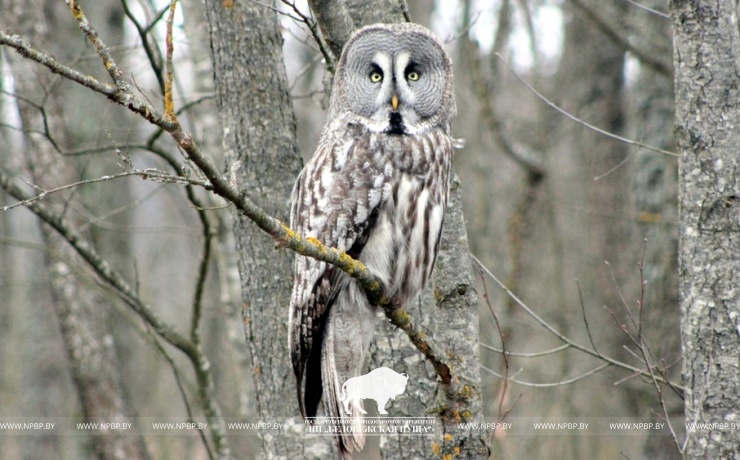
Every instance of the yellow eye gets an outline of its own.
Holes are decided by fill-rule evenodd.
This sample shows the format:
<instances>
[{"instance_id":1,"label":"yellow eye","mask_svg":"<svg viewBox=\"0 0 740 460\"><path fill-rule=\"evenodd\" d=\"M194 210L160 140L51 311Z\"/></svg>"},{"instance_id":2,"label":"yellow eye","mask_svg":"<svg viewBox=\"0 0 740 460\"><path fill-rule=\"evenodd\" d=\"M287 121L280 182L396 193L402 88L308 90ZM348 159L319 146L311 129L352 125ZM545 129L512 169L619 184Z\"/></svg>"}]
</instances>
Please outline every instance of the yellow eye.
<instances>
[{"instance_id":1,"label":"yellow eye","mask_svg":"<svg viewBox=\"0 0 740 460\"><path fill-rule=\"evenodd\" d=\"M375 71L374 71L370 74L370 78L373 83L377 83L381 81L383 78L383 77L382 73Z\"/></svg>"},{"instance_id":2,"label":"yellow eye","mask_svg":"<svg viewBox=\"0 0 740 460\"><path fill-rule=\"evenodd\" d=\"M419 73L415 71L411 71L407 73L407 79L411 81L417 81L419 78Z\"/></svg>"}]
</instances>

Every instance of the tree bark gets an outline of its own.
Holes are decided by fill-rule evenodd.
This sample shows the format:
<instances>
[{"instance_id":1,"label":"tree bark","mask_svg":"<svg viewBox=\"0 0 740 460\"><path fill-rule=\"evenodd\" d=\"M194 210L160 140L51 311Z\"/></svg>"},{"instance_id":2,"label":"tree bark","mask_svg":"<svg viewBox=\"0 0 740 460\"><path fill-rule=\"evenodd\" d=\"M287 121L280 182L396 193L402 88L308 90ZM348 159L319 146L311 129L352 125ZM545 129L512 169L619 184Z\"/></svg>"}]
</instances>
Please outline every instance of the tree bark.
<instances>
[{"instance_id":1,"label":"tree bark","mask_svg":"<svg viewBox=\"0 0 740 460\"><path fill-rule=\"evenodd\" d=\"M446 212L442 235L441 247L433 275L433 290L436 307L434 314L436 325L434 339L444 345L443 352L450 360L456 376L461 381L459 394L451 395L440 389L435 401L442 424L439 452L443 457L461 455L467 458L487 458L490 454L487 431L466 428L467 424L481 424L484 420L479 359L479 346L478 296L472 274L470 252L462 205L462 193L460 181L455 173L451 186L449 207Z\"/></svg>"},{"instance_id":2,"label":"tree bark","mask_svg":"<svg viewBox=\"0 0 740 460\"><path fill-rule=\"evenodd\" d=\"M736 57L740 55L740 42L737 25L737 5L734 1L675 0L670 3L674 34L674 56L676 103L676 138L680 151L679 174L679 215L680 223L679 246L679 286L683 356L683 380L686 387L685 412L687 427L686 458L737 458L740 454L737 431L724 425L729 422L737 423L737 415L740 411L740 384L738 380L738 351L740 347L740 291L737 284L740 267L739 202L740 190L738 146L740 142L740 66ZM695 427L693 423L713 423L713 427Z\"/></svg>"},{"instance_id":3,"label":"tree bark","mask_svg":"<svg viewBox=\"0 0 740 460\"><path fill-rule=\"evenodd\" d=\"M295 121L289 97L282 50L282 40L275 11L255 2L231 2L209 1L204 4L210 32L216 94L224 136L226 175L232 175L238 187L244 190L271 215L288 223L292 185L302 166L295 137ZM289 300L292 287L292 264L294 256L290 251L276 251L275 242L244 217L234 212L234 229L241 277L243 322L251 355L257 414L263 420L279 420L294 424L283 436L261 435L263 456L267 458L325 458L329 451L328 439L309 437L304 450L303 423L298 414L294 380L287 347L287 323Z\"/></svg>"}]
</instances>

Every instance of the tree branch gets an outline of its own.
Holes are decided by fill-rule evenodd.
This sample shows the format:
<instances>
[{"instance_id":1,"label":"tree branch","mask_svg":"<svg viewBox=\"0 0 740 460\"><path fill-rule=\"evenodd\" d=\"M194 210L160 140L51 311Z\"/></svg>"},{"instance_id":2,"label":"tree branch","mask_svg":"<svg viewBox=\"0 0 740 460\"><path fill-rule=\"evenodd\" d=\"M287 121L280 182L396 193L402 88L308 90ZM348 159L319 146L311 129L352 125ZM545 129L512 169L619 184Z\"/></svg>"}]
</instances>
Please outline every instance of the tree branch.
<instances>
[{"instance_id":1,"label":"tree branch","mask_svg":"<svg viewBox=\"0 0 740 460\"><path fill-rule=\"evenodd\" d=\"M505 381L509 381L515 383L525 386L540 388L548 388L573 384L590 376L612 365L613 364L607 362L591 370L572 378L550 383L538 383L525 381L517 379L514 377L504 376L485 366L481 365L480 367L487 372L496 377Z\"/></svg>"},{"instance_id":2,"label":"tree branch","mask_svg":"<svg viewBox=\"0 0 740 460\"><path fill-rule=\"evenodd\" d=\"M339 56L333 52L320 32L318 23L316 21L312 21L311 18L301 12L299 8L296 6L294 1L282 0L282 3L290 7L298 16L298 18L294 18L297 22L301 22L309 28L312 36L316 42L319 49L325 60L327 68L332 75L336 68L336 61Z\"/></svg>"},{"instance_id":3,"label":"tree branch","mask_svg":"<svg viewBox=\"0 0 740 460\"><path fill-rule=\"evenodd\" d=\"M165 101L165 119L174 123L179 126L174 107L173 94L174 69L173 62L174 47L172 30L177 0L170 0L169 14L166 21L166 48L165 71L164 97Z\"/></svg>"},{"instance_id":4,"label":"tree branch","mask_svg":"<svg viewBox=\"0 0 740 460\"><path fill-rule=\"evenodd\" d=\"M52 71L105 96L112 101L124 106L148 121L168 132L188 159L197 166L210 183L202 185L235 205L238 210L279 243L279 247L288 248L299 254L317 259L337 267L355 279L364 290L372 304L382 308L392 324L404 331L418 350L429 360L444 383L449 384L452 379L449 365L427 334L420 330L403 307L393 305L385 292L379 279L362 264L342 251L324 246L316 239L303 239L286 225L268 214L250 199L244 191L240 191L219 172L211 159L202 152L189 132L183 130L177 121L169 119L158 112L155 108L132 93L129 87L116 76L118 87L102 83L61 64L51 57L32 48L19 37L0 32L0 43L12 47L23 56L44 65ZM76 2L68 0L81 28L96 46L106 67L110 65L117 69L105 46L89 24ZM192 344L160 321L150 310L146 309L143 313L156 324L155 328L183 349L188 349ZM112 276L110 280L112 285L132 299L139 299L120 276ZM54 217L42 204L35 202L28 206L34 211L42 213L52 221ZM91 264L100 264L102 260L94 251L85 257ZM74 240L80 239L71 228L57 229ZM30 199L17 188L11 194L21 200ZM3 186L15 187L4 172L2 176ZM140 302L132 301L132 307L139 310ZM110 273L106 263L106 274L112 275L118 273ZM93 250L86 245L85 249Z\"/></svg>"},{"instance_id":5,"label":"tree branch","mask_svg":"<svg viewBox=\"0 0 740 460\"><path fill-rule=\"evenodd\" d=\"M127 0L121 0L121 4L125 15L133 24L142 41L142 45L159 84L160 90L164 93L165 86L161 70L162 66L161 62L162 58L160 49L156 45L151 43L149 33L152 27L157 24L165 12L169 10L169 6L163 9L148 26L144 27L140 24L133 13L128 6Z\"/></svg>"},{"instance_id":6,"label":"tree branch","mask_svg":"<svg viewBox=\"0 0 740 460\"><path fill-rule=\"evenodd\" d=\"M345 44L353 32L355 28L348 11L344 0L308 0L310 7L316 17L316 21L319 25L323 36L331 51L335 59L338 60Z\"/></svg>"},{"instance_id":7,"label":"tree branch","mask_svg":"<svg viewBox=\"0 0 740 460\"><path fill-rule=\"evenodd\" d=\"M627 144L636 146L669 156L678 157L678 154L659 148L626 138L604 130L588 123L582 120L568 112L549 100L532 86L522 77L505 61L501 55L497 54L496 55L515 77L520 81L532 92L546 104L558 112L575 122L599 134L619 141Z\"/></svg>"},{"instance_id":8,"label":"tree branch","mask_svg":"<svg viewBox=\"0 0 740 460\"><path fill-rule=\"evenodd\" d=\"M550 351L537 354L531 354L527 357L532 357L562 351L568 348L573 348L599 359L610 365L624 369L649 378L654 377L658 383L666 384L678 391L685 391L683 387L677 384L671 382L661 376L651 376L651 369L640 369L602 354L598 351L579 344L575 342L557 330L553 326L538 315L520 299L487 268L482 263L478 258L471 254L471 257L480 270L496 283L513 301L538 323L569 347L563 346ZM494 351L501 353L503 350L494 349ZM490 349L494 347L485 347Z\"/></svg>"},{"instance_id":9,"label":"tree branch","mask_svg":"<svg viewBox=\"0 0 740 460\"><path fill-rule=\"evenodd\" d=\"M638 8L658 16L664 19L669 19L670 21L670 15L644 5L633 0L624 0L626 1L632 5Z\"/></svg>"},{"instance_id":10,"label":"tree branch","mask_svg":"<svg viewBox=\"0 0 740 460\"><path fill-rule=\"evenodd\" d=\"M121 172L116 174L103 176L93 179L84 180L68 184L52 189L46 190L36 185L28 184L40 191L40 193L17 202L0 208L0 211L6 211L21 206L28 206L47 197L52 194L86 185L110 181L126 177L135 176L139 176L145 179L149 179L163 183L176 183L202 186L207 189L209 184L203 182L189 179L184 177L171 175L155 169L140 170L136 169L134 170Z\"/></svg>"},{"instance_id":11,"label":"tree branch","mask_svg":"<svg viewBox=\"0 0 740 460\"><path fill-rule=\"evenodd\" d=\"M123 88L101 82L93 77L85 75L60 63L50 56L34 49L17 35L8 35L0 30L0 45L6 45L16 50L20 55L43 65L53 72L105 96L110 100L126 107L133 112L139 115L151 123L161 127L167 131L175 130L175 126L168 121L163 119L157 110L150 104L133 95L127 85Z\"/></svg>"},{"instance_id":12,"label":"tree branch","mask_svg":"<svg viewBox=\"0 0 740 460\"><path fill-rule=\"evenodd\" d=\"M81 7L76 0L67 0L67 4L77 22L79 27L93 45L101 58L105 67L114 83L122 90L128 90L128 85L123 78L123 72L119 70L117 65L112 56L108 48L100 38L96 30L91 25L84 14Z\"/></svg>"},{"instance_id":13,"label":"tree branch","mask_svg":"<svg viewBox=\"0 0 740 460\"><path fill-rule=\"evenodd\" d=\"M118 272L114 270L102 256L73 228L68 224L66 220L49 209L45 204L33 199L18 187L7 174L4 170L0 169L0 185L8 194L21 201L27 202L27 207L64 237L83 259L94 269L98 276L111 285L130 306L146 320L159 335L172 345L189 355L194 351L191 343L169 325L162 321L128 284Z\"/></svg>"},{"instance_id":14,"label":"tree branch","mask_svg":"<svg viewBox=\"0 0 740 460\"><path fill-rule=\"evenodd\" d=\"M577 8L592 22L596 25L598 29L608 37L618 46L624 50L631 53L646 65L668 78L672 78L673 74L672 66L654 57L651 53L645 52L629 43L628 39L624 37L611 25L601 17L581 0L569 0Z\"/></svg>"},{"instance_id":15,"label":"tree branch","mask_svg":"<svg viewBox=\"0 0 740 460\"><path fill-rule=\"evenodd\" d=\"M465 38L463 45L470 48L468 53L471 70L474 76L473 80L477 82L475 89L481 105L481 115L483 120L490 128L493 139L501 148L503 152L519 164L535 182L545 176L545 170L542 153L531 149L524 145L511 139L506 133L503 126L496 113L495 100L495 95L492 88L492 84L484 74L478 44L469 38ZM498 21L499 25L499 30L496 36L493 52L497 54L498 50L504 48L506 44L504 38L508 36L509 13L508 2L504 2L499 13Z\"/></svg>"}]
</instances>

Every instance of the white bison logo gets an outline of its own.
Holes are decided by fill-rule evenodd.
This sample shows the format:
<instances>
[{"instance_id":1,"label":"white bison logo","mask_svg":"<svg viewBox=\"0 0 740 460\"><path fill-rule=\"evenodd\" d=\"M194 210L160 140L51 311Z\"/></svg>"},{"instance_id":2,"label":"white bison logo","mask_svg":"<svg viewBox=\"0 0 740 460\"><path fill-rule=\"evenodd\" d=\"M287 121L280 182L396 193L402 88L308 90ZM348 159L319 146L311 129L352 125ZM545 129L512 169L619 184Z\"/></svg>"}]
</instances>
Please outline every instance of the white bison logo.
<instances>
[{"instance_id":1,"label":"white bison logo","mask_svg":"<svg viewBox=\"0 0 740 460\"><path fill-rule=\"evenodd\" d=\"M389 368L385 367L380 367L364 375L348 379L342 386L339 400L343 402L346 413L352 415L349 407L350 401L363 414L368 414L360 405L360 399L375 399L380 414L387 414L385 407L391 397L394 401L397 395L404 393L409 376L406 373L400 374Z\"/></svg>"}]
</instances>

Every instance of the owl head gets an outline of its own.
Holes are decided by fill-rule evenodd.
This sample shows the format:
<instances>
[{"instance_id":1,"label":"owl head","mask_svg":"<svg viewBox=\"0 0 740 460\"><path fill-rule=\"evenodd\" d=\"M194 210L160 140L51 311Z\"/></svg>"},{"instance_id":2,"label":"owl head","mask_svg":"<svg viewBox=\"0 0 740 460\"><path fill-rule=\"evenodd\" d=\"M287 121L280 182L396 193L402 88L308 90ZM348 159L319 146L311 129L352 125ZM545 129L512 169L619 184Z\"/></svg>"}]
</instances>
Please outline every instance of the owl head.
<instances>
[{"instance_id":1,"label":"owl head","mask_svg":"<svg viewBox=\"0 0 740 460\"><path fill-rule=\"evenodd\" d=\"M345 45L335 74L329 120L346 119L351 123L360 123L372 131L403 135L414 135L423 133L437 126L449 123L456 112L453 91L453 75L451 59L433 33L420 25L409 23L394 24L376 24L364 27L355 32Z\"/></svg>"}]
</instances>

